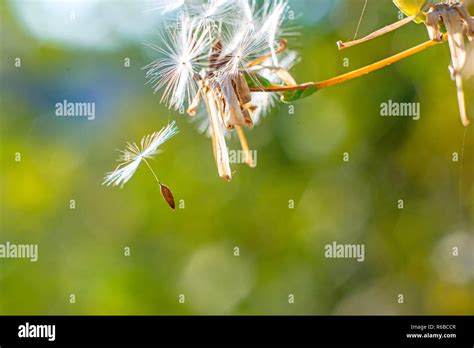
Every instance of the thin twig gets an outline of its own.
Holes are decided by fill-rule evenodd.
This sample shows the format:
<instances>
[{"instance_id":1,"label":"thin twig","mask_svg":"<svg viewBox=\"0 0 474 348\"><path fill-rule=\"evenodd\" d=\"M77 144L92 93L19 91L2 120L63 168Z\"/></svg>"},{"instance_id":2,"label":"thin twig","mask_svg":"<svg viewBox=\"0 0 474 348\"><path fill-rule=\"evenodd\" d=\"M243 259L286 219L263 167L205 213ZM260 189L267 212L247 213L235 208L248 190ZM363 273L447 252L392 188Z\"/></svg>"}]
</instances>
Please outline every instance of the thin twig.
<instances>
[{"instance_id":1,"label":"thin twig","mask_svg":"<svg viewBox=\"0 0 474 348\"><path fill-rule=\"evenodd\" d=\"M339 50L340 50L360 44L371 40L378 37L395 30L411 22L416 18L418 14L408 17L407 17L394 23L376 31L360 39L355 40L346 42L338 41L337 44Z\"/></svg>"}]
</instances>

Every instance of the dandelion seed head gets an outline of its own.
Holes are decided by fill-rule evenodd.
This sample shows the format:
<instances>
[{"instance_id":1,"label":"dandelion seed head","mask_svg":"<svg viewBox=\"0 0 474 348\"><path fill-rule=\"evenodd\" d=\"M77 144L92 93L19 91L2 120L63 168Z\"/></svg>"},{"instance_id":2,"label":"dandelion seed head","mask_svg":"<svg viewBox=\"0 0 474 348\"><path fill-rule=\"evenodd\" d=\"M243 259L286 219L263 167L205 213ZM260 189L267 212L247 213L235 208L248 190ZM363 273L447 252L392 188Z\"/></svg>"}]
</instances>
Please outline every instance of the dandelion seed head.
<instances>
[{"instance_id":1,"label":"dandelion seed head","mask_svg":"<svg viewBox=\"0 0 474 348\"><path fill-rule=\"evenodd\" d=\"M198 80L204 78L202 71L207 68L214 79L213 84L218 87L238 74L247 72L247 64L254 59L267 54L272 54L272 65L277 65L276 51L277 37L281 31L281 26L288 8L287 0L265 1L262 7L257 7L255 0L210 0L206 1L190 0L180 0L175 6L184 6L185 11L181 15L174 27L165 34L161 35L162 44L158 46L148 45L161 54L162 56L145 67L147 82L153 86L155 92L162 91L161 102L171 108L179 109L186 105L190 105L198 90ZM212 62L210 55L216 41L221 45Z\"/></svg>"},{"instance_id":2,"label":"dandelion seed head","mask_svg":"<svg viewBox=\"0 0 474 348\"><path fill-rule=\"evenodd\" d=\"M161 101L171 108L179 109L187 104L187 112L194 117L199 129L212 137L214 156L220 176L229 180L232 176L226 142L226 138L235 126L247 127L259 121L277 102L278 94L263 92L251 93L247 82L250 77L257 86L260 81L256 75L266 77L270 82L292 84L294 80L288 72L282 73L281 69L289 67L293 64L289 56L283 56L280 63L276 56L287 48L281 44L279 36L284 32L282 26L289 8L287 0L269 0L262 2L255 0L182 0L163 8L167 11L177 8L183 8L174 27L161 36L162 44L155 46L150 44L161 56L147 66L147 83L153 85L154 91L162 93ZM126 157L140 161L143 155L142 147L132 144L127 148L122 160ZM200 101L205 104L206 116L199 106ZM147 143L146 137L143 142Z\"/></svg>"}]
</instances>

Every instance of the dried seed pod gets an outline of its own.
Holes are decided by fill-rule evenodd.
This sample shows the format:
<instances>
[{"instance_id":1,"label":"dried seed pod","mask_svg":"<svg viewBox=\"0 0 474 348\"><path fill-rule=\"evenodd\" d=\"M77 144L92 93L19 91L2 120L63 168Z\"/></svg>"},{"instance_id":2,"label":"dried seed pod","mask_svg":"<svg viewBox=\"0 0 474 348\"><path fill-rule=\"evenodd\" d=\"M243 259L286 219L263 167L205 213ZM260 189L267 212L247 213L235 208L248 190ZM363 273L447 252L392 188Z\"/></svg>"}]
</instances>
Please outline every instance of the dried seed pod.
<instances>
[{"instance_id":1,"label":"dried seed pod","mask_svg":"<svg viewBox=\"0 0 474 348\"><path fill-rule=\"evenodd\" d=\"M170 189L166 186L160 183L160 190L163 197L169 206L173 209L175 209L175 203L174 198Z\"/></svg>"}]
</instances>

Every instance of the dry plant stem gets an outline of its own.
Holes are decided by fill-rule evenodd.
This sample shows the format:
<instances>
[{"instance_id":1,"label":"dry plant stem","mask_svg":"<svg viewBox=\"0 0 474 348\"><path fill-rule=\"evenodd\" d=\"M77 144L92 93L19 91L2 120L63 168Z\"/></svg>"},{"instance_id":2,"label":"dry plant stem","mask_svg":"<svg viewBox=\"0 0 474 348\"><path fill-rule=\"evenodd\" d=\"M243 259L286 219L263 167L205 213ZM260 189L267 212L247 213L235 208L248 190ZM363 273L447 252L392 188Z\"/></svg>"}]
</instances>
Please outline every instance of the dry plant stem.
<instances>
[{"instance_id":1,"label":"dry plant stem","mask_svg":"<svg viewBox=\"0 0 474 348\"><path fill-rule=\"evenodd\" d=\"M228 152L222 128L223 126L220 122L220 113L217 106L215 96L208 86L204 86L202 91L208 112L210 123L214 156L218 168L219 176L230 182L232 177L232 173L230 168Z\"/></svg>"},{"instance_id":2,"label":"dry plant stem","mask_svg":"<svg viewBox=\"0 0 474 348\"><path fill-rule=\"evenodd\" d=\"M428 48L436 45L447 40L446 34L441 41L436 41L430 40L397 54L367 66L342 75L340 75L330 79L315 83L311 82L294 86L274 85L267 87L252 87L250 91L259 92L257 91L270 92L284 92L301 90L305 90L309 88L314 88L321 89L333 86L359 77L381 69L392 64L422 51Z\"/></svg>"},{"instance_id":3,"label":"dry plant stem","mask_svg":"<svg viewBox=\"0 0 474 348\"><path fill-rule=\"evenodd\" d=\"M244 152L246 162L248 166L253 167L255 166L251 153L245 134L245 133L241 126L235 126L242 148Z\"/></svg>"},{"instance_id":4,"label":"dry plant stem","mask_svg":"<svg viewBox=\"0 0 474 348\"><path fill-rule=\"evenodd\" d=\"M366 42L378 37L395 30L409 23L415 19L418 15L412 15L414 16L407 17L394 23L376 31L360 39L355 40L346 42L338 41L337 44L339 50L347 48Z\"/></svg>"}]
</instances>

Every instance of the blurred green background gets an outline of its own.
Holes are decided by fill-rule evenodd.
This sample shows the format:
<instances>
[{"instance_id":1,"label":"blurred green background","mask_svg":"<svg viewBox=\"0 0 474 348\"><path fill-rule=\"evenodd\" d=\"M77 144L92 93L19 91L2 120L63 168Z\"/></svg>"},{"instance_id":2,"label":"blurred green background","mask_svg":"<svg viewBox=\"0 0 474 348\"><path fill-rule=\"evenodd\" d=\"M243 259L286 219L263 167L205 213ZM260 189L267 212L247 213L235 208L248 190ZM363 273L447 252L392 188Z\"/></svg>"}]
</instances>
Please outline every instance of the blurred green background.
<instances>
[{"instance_id":1,"label":"blurred green background","mask_svg":"<svg viewBox=\"0 0 474 348\"><path fill-rule=\"evenodd\" d=\"M187 116L165 108L144 82L143 67L156 57L143 43L159 43L157 33L163 22L150 2L124 1L1 1L1 148L0 242L39 244L39 259L36 263L23 259L0 259L0 314L474 314L474 197L473 125L465 129L460 122L454 84L448 72L450 56L447 44L439 45L378 72L326 90L294 104L294 114L290 114L288 105L280 105L247 135L251 148L258 151L258 166L253 169L243 164L233 165L234 179L228 184L217 176L210 139L199 133ZM322 80L355 69L427 40L426 27L414 23L374 41L339 53L335 41L353 38L364 0L290 1L300 34L288 43L300 52L302 60L292 71L299 82ZM142 166L123 189L100 186L104 173L115 168L118 148L164 126L169 120L176 120L181 133L163 146L164 151L152 164L163 182L169 186L184 209L168 209L151 174ZM398 19L398 11L390 0L369 2L359 30L359 37ZM96 102L96 119L55 117L55 104L64 100ZM333 242L365 244L365 261L324 258L324 246ZM417 122L407 117L380 117L380 105L390 99L396 102L421 102L421 118ZM473 76L465 78L468 113L474 118ZM240 149L237 138L228 141L230 149ZM453 152L463 153L463 161L453 162ZM472 55L465 70L474 71ZM397 209L397 200L404 199L404 210ZM452 256L452 247L459 247L459 257ZM350 162L343 162L343 152L349 152ZM404 304L398 304L398 294L404 294ZM288 303L288 294L294 294L295 303ZM71 305L69 294L75 294L76 302ZM15 67L15 58L21 58L21 67ZM234 256L234 247L240 247L240 256ZM185 304L179 302L179 294L185 294ZM295 201L295 209L289 209L289 200ZM126 247L131 249L130 257L123 254ZM123 66L126 58L130 58L130 67ZM75 209L70 209L70 200L75 200ZM19 151L22 161L14 161Z\"/></svg>"}]
</instances>

